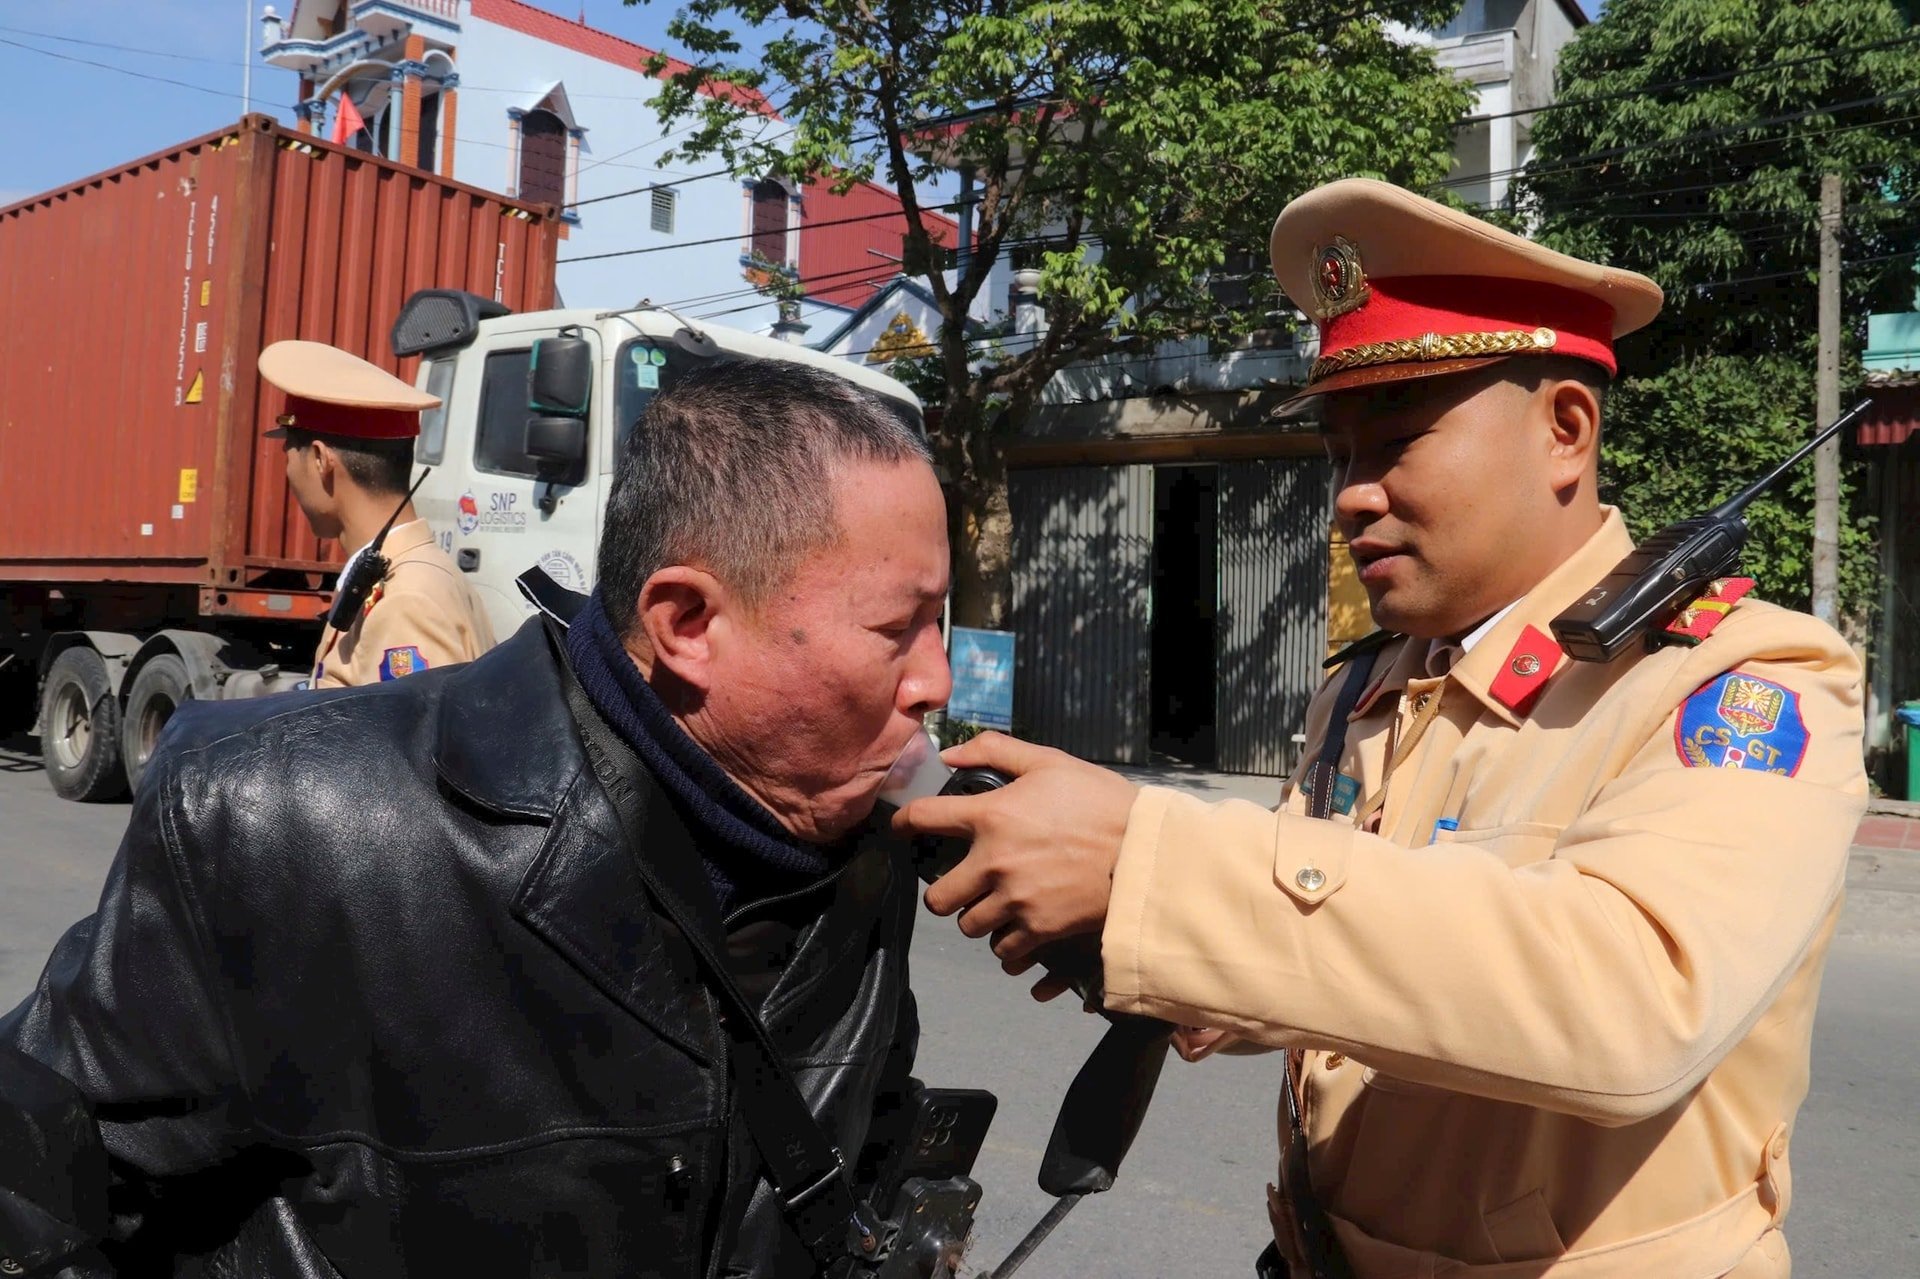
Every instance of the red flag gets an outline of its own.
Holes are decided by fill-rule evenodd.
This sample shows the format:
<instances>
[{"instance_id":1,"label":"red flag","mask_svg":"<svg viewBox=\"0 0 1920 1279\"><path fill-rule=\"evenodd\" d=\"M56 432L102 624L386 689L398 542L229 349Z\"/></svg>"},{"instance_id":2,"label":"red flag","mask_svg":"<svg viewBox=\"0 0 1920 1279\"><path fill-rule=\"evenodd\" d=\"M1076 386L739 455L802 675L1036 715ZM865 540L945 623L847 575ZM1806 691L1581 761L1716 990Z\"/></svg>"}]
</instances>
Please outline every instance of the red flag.
<instances>
[{"instance_id":1,"label":"red flag","mask_svg":"<svg viewBox=\"0 0 1920 1279\"><path fill-rule=\"evenodd\" d=\"M344 90L340 95L330 140L337 144L350 144L351 139L365 128L365 122L348 94Z\"/></svg>"}]
</instances>

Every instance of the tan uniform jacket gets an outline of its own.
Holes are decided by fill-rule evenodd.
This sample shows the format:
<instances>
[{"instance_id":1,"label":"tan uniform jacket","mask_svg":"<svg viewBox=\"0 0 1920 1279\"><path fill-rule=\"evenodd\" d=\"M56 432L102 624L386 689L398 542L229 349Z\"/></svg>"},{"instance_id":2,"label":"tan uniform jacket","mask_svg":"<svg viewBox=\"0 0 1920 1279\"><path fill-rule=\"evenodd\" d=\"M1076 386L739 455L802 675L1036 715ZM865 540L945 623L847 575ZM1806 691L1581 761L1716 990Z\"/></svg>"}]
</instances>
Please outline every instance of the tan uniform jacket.
<instances>
[{"instance_id":1,"label":"tan uniform jacket","mask_svg":"<svg viewBox=\"0 0 1920 1279\"><path fill-rule=\"evenodd\" d=\"M318 689L365 685L423 670L472 660L495 645L494 633L482 603L435 540L425 519L391 529L382 548L391 565L352 628L343 632L328 626L319 644L311 687Z\"/></svg>"},{"instance_id":2,"label":"tan uniform jacket","mask_svg":"<svg viewBox=\"0 0 1920 1279\"><path fill-rule=\"evenodd\" d=\"M1351 816L1315 821L1293 782L1276 814L1244 801L1208 805L1168 789L1144 789L1130 816L1103 941L1109 1008L1231 1030L1262 1045L1307 1048L1302 1081L1313 1180L1360 1279L1785 1276L1791 1121L1807 1090L1811 1034L1824 956L1836 922L1850 838L1863 808L1861 669L1843 640L1814 619L1754 601L1739 602L1704 643L1588 665L1562 658L1535 701L1518 714L1490 692L1529 624L1541 631L1631 549L1617 512L1600 533L1508 614L1444 679L1425 678L1426 643L1400 640L1383 650L1350 725L1339 771L1359 782ZM1320 748L1341 671L1310 707L1305 760ZM1287 1204L1269 1195L1283 1252L1296 1250ZM1377 796L1378 834L1365 830Z\"/></svg>"}]
</instances>

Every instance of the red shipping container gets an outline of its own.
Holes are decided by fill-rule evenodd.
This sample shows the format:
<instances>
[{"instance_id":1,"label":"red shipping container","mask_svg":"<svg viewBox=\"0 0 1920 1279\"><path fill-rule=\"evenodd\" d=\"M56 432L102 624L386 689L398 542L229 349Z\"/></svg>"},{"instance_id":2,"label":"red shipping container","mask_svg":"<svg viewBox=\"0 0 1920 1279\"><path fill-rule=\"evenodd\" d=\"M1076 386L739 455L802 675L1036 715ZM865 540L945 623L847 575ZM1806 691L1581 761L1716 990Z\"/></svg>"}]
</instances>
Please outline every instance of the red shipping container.
<instances>
[{"instance_id":1,"label":"red shipping container","mask_svg":"<svg viewBox=\"0 0 1920 1279\"><path fill-rule=\"evenodd\" d=\"M0 582L143 583L198 587L200 613L287 619L290 590L300 597L293 613L311 617L321 604L319 573L341 559L337 546L317 544L288 493L280 444L262 438L283 397L257 379L256 356L274 340L300 338L334 343L412 380L418 360L392 357L387 334L402 304L419 287L462 288L524 312L551 307L559 222L550 207L525 205L289 130L257 114L229 128L0 210L0 302L7 320L0 344Z\"/></svg>"}]
</instances>

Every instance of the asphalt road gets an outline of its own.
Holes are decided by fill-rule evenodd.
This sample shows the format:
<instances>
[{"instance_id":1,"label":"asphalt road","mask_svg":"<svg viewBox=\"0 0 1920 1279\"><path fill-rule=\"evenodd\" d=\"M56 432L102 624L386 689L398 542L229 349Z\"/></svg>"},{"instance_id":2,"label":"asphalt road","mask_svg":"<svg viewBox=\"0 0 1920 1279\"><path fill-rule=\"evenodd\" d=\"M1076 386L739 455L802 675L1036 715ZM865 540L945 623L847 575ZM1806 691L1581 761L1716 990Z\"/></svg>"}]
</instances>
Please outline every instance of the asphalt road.
<instances>
[{"instance_id":1,"label":"asphalt road","mask_svg":"<svg viewBox=\"0 0 1920 1279\"><path fill-rule=\"evenodd\" d=\"M1920 1274L1920 950L1920 870L1856 858L1857 879L1847 924L1830 960L1815 1046L1814 1085L1795 1134L1794 1197L1789 1229L1798 1276L1895 1279ZM1196 1066L1170 1061L1152 1110L1115 1189L1081 1204L1019 1273L1031 1279L1082 1279L1086 1276L1245 1276L1266 1235L1263 1192L1275 1154L1276 1067L1270 1058L1215 1058ZM925 1029L919 1074L930 1083L992 1089L1001 1108L975 1173L986 1188L971 1263L976 1270L998 1262L1049 1203L1033 1183L1058 1097L1097 1038L1100 1024L1061 1003L1039 1006L1002 975L984 948L959 936L948 922L924 916L913 958ZM0 752L0 1007L9 1007L28 992L52 943L69 923L89 912L128 815L127 806L75 806L54 798L30 753L31 740L17 739Z\"/></svg>"}]
</instances>

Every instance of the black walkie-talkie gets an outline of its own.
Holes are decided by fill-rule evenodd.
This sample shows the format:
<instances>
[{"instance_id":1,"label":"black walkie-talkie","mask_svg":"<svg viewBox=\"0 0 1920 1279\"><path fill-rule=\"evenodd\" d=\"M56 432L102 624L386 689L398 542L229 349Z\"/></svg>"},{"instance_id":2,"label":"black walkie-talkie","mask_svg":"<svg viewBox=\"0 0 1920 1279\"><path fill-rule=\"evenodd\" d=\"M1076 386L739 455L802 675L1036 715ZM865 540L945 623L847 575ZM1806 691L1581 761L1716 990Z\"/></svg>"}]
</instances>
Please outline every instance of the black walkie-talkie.
<instances>
[{"instance_id":1,"label":"black walkie-talkie","mask_svg":"<svg viewBox=\"0 0 1920 1279\"><path fill-rule=\"evenodd\" d=\"M1615 659L1635 641L1663 628L1714 579L1729 574L1737 567L1748 533L1743 510L1793 466L1870 407L1872 401L1864 399L1827 426L1779 466L1707 514L1672 523L1639 545L1580 600L1551 621L1552 634L1570 658L1601 663Z\"/></svg>"}]
</instances>

